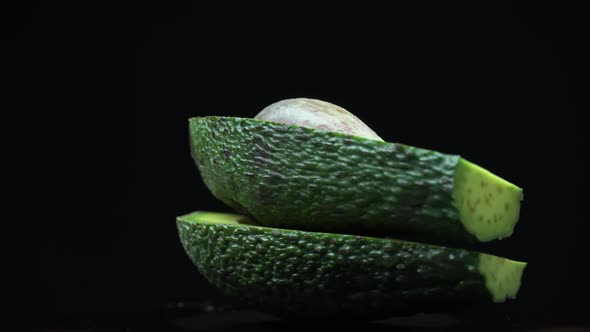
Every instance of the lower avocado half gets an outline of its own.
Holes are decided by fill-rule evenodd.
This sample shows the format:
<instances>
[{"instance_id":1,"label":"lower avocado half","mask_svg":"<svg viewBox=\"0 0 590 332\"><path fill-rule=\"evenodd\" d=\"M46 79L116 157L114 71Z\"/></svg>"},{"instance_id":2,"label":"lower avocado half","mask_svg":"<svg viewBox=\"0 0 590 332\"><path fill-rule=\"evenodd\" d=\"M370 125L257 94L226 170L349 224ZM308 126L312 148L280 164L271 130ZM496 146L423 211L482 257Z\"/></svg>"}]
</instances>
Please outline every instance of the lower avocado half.
<instances>
[{"instance_id":1,"label":"lower avocado half","mask_svg":"<svg viewBox=\"0 0 590 332\"><path fill-rule=\"evenodd\" d=\"M519 217L522 189L485 169L458 156L396 143L384 142L331 132L254 119L210 116L189 119L191 152L204 182L213 195L237 211L253 216L262 226L317 231L371 235L376 234L417 234L426 241L444 243L468 243L489 241L510 236Z\"/></svg>"},{"instance_id":2,"label":"lower avocado half","mask_svg":"<svg viewBox=\"0 0 590 332\"><path fill-rule=\"evenodd\" d=\"M248 217L242 215L208 212L196 212L176 218L181 242L187 254L203 276L228 295L239 298L253 308L286 317L331 317L373 319L446 309L456 305L502 302L517 295L526 263L468 250L391 239L352 235L272 228L257 225Z\"/></svg>"}]
</instances>

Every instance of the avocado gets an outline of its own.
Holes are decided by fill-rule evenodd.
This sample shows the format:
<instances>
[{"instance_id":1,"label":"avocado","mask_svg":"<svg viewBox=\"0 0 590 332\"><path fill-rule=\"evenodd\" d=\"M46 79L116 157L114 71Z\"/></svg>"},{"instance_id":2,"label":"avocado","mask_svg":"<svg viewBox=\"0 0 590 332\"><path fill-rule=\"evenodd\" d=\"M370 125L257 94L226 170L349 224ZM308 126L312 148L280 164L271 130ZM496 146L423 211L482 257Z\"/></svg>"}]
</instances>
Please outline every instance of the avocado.
<instances>
[{"instance_id":1,"label":"avocado","mask_svg":"<svg viewBox=\"0 0 590 332\"><path fill-rule=\"evenodd\" d=\"M206 185L214 196L241 213L250 215L263 226L303 230L383 236L389 235L418 234L421 240L461 243L485 242L510 236L519 217L520 203L523 196L522 189L457 155L340 133L257 119L230 117L209 116L190 118L189 123L191 154Z\"/></svg>"},{"instance_id":2,"label":"avocado","mask_svg":"<svg viewBox=\"0 0 590 332\"><path fill-rule=\"evenodd\" d=\"M467 304L502 302L517 295L526 263L511 260L487 254L433 245L381 238L264 227L243 215L206 212L195 212L177 218L177 226L182 245L203 276L227 294L241 299L255 308L282 316L358 318L376 319L419 312L444 309Z\"/></svg>"}]
</instances>

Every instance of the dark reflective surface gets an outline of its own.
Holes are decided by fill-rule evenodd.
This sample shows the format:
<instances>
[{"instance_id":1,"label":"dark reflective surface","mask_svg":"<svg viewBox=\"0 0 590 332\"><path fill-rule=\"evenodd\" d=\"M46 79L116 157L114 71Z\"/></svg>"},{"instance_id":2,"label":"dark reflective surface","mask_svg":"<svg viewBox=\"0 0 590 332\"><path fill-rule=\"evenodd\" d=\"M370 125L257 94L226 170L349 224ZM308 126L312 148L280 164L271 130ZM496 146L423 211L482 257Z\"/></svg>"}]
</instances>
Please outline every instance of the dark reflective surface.
<instances>
[{"instance_id":1,"label":"dark reflective surface","mask_svg":"<svg viewBox=\"0 0 590 332\"><path fill-rule=\"evenodd\" d=\"M241 308L225 303L216 305L211 302L170 303L166 308L149 312L141 312L121 314L89 314L49 319L43 325L29 326L34 331L211 331L278 331L335 330L381 331L585 331L590 330L590 325L583 316L563 315L545 315L533 311L516 313L505 307L470 308L456 312L424 313L369 322L348 322L341 320L285 320L269 314Z\"/></svg>"}]
</instances>

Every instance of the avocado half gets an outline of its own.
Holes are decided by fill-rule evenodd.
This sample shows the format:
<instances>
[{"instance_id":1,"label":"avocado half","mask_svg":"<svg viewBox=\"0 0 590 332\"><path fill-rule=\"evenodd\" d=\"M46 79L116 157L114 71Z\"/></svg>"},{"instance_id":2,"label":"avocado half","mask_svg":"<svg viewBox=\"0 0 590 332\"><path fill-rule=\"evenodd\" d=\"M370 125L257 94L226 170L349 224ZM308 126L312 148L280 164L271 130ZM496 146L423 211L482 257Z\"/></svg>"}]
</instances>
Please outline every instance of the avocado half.
<instances>
[{"instance_id":1,"label":"avocado half","mask_svg":"<svg viewBox=\"0 0 590 332\"><path fill-rule=\"evenodd\" d=\"M189 119L191 152L203 180L214 196L239 212L253 216L262 226L341 233L392 235L417 234L424 240L431 239L454 243L464 243L494 240L510 236L519 217L523 189L458 156L394 143L384 142L337 133L254 119L210 116Z\"/></svg>"},{"instance_id":2,"label":"avocado half","mask_svg":"<svg viewBox=\"0 0 590 332\"><path fill-rule=\"evenodd\" d=\"M188 255L204 277L227 294L239 298L254 308L286 317L326 318L335 317L354 319L378 319L392 316L448 309L469 304L502 302L517 295L526 263L477 252L407 241L351 235L270 228L257 225L249 218L242 215L207 212L195 212L176 219L181 241Z\"/></svg>"}]
</instances>

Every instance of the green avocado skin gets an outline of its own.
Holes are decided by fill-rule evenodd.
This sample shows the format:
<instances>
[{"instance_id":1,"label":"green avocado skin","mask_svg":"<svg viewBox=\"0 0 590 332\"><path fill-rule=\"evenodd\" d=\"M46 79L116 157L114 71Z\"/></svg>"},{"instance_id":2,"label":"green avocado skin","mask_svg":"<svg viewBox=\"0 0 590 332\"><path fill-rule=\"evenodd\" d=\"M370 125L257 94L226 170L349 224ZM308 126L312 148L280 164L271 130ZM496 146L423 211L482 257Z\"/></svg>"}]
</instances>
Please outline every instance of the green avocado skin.
<instances>
[{"instance_id":1,"label":"green avocado skin","mask_svg":"<svg viewBox=\"0 0 590 332\"><path fill-rule=\"evenodd\" d=\"M383 235L420 234L421 239L436 239L453 242L476 242L475 237L466 231L459 219L459 213L452 196L454 172L461 157L394 143L382 142L301 127L243 118L219 117L190 118L189 124L191 153L205 183L214 196L239 212L252 216L264 226L328 232Z\"/></svg>"},{"instance_id":2,"label":"green avocado skin","mask_svg":"<svg viewBox=\"0 0 590 332\"><path fill-rule=\"evenodd\" d=\"M390 316L445 309L470 303L491 303L491 296L485 285L484 279L478 271L479 257L477 253L464 250L410 242L348 235L220 224L216 225L196 223L176 220L181 242L192 261L210 282L221 289L228 295L240 298L252 307L282 316L360 318L380 319Z\"/></svg>"}]
</instances>

